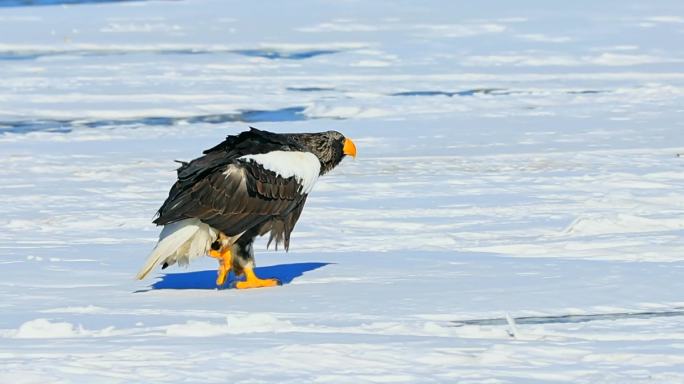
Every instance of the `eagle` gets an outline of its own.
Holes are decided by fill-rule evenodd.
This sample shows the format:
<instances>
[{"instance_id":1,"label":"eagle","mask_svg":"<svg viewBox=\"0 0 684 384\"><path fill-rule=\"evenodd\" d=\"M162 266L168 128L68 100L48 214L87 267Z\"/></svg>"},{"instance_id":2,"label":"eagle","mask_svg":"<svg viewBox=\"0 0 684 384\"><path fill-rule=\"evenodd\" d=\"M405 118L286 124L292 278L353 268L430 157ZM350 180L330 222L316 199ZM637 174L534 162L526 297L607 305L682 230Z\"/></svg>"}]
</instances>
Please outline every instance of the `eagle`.
<instances>
[{"instance_id":1,"label":"eagle","mask_svg":"<svg viewBox=\"0 0 684 384\"><path fill-rule=\"evenodd\" d=\"M345 156L357 156L354 142L337 131L279 134L250 127L250 131L228 136L223 142L203 152L203 156L182 164L177 170L177 178L153 223L163 226L157 244L136 277L143 280L158 264L164 269L173 264L186 265L192 260L205 255L218 259L219 264L216 285L224 286L229 272L233 270L236 276L245 276L244 280L236 282L235 288L241 289L274 286L279 284L278 279L262 279L256 276L253 244L256 237L270 233L267 248L274 241L276 249L280 243L288 250L292 231L300 216L308 196L319 176L326 174L339 164Z\"/></svg>"}]
</instances>

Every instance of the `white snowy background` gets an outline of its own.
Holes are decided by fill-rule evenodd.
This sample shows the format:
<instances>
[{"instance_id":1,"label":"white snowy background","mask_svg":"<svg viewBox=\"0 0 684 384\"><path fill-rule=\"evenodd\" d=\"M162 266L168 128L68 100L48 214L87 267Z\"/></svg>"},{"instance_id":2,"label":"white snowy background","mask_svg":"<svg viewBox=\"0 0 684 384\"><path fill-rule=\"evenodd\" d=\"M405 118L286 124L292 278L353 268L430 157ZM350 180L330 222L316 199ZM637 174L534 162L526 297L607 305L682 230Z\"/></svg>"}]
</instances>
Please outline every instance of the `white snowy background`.
<instances>
[{"instance_id":1,"label":"white snowy background","mask_svg":"<svg viewBox=\"0 0 684 384\"><path fill-rule=\"evenodd\" d=\"M537 383L684 383L684 156L684 39L684 3L680 1L331 1L249 1L197 0L25 6L30 1L0 1L0 383L300 383L304 382ZM187 160L249 125L280 132L338 130L356 141L359 155L320 179L295 230L289 253L257 247L258 274L283 280L282 287L254 290L214 289L216 262L208 258L183 269L172 267L141 283L132 279L156 241L158 230L151 222L175 177L176 159Z\"/></svg>"}]
</instances>

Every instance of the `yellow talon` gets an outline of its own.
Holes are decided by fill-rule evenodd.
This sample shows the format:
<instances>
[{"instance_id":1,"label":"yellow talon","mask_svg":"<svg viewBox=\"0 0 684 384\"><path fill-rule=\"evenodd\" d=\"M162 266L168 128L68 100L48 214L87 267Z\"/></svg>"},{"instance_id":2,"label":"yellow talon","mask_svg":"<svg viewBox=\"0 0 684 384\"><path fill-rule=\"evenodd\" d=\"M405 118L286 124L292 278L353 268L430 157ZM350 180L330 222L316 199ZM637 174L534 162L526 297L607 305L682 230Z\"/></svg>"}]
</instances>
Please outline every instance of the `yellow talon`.
<instances>
[{"instance_id":1,"label":"yellow talon","mask_svg":"<svg viewBox=\"0 0 684 384\"><path fill-rule=\"evenodd\" d=\"M222 265L220 265L218 271L218 275L216 281L216 285L219 286L225 285L224 284L227 278L228 272L228 270Z\"/></svg>"},{"instance_id":2,"label":"yellow talon","mask_svg":"<svg viewBox=\"0 0 684 384\"><path fill-rule=\"evenodd\" d=\"M221 286L225 284L228 274L231 269L232 265L232 255L230 249L221 250L220 251L212 250L209 251L208 255L213 258L217 258L219 261L218 275L216 281L216 286Z\"/></svg>"},{"instance_id":3,"label":"yellow talon","mask_svg":"<svg viewBox=\"0 0 684 384\"><path fill-rule=\"evenodd\" d=\"M245 267L244 272L246 277L246 281L241 281L236 283L236 289L244 289L266 287L270 287L280 285L280 282L276 279L261 279L257 277L251 267Z\"/></svg>"}]
</instances>

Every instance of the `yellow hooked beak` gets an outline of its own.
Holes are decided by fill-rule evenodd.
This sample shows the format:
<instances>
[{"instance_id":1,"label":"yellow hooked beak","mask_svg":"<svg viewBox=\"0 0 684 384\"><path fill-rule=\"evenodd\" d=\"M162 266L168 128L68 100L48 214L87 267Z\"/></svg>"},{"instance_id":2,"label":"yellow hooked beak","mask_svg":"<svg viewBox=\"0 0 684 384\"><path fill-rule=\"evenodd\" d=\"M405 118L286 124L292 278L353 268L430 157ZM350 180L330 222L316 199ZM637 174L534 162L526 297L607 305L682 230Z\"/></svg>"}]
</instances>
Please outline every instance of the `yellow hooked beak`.
<instances>
[{"instance_id":1,"label":"yellow hooked beak","mask_svg":"<svg viewBox=\"0 0 684 384\"><path fill-rule=\"evenodd\" d=\"M345 139L343 149L343 153L346 155L352 156L354 159L356 156L356 147L352 140L348 139Z\"/></svg>"}]
</instances>

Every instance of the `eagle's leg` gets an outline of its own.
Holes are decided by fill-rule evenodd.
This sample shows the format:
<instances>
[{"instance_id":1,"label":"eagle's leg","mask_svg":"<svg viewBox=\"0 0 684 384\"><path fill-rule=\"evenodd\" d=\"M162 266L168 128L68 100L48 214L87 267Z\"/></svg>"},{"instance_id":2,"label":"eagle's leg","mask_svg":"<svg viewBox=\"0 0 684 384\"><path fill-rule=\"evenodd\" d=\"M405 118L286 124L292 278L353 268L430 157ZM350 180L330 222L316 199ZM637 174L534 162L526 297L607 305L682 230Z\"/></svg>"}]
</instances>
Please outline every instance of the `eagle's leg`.
<instances>
[{"instance_id":1,"label":"eagle's leg","mask_svg":"<svg viewBox=\"0 0 684 384\"><path fill-rule=\"evenodd\" d=\"M253 249L254 233L248 233L247 236L244 235L233 245L234 263L233 267L236 275L245 275L245 281L238 281L235 285L236 288L240 289L268 287L280 285L280 282L276 279L262 279L256 276L254 269L254 253Z\"/></svg>"},{"instance_id":2,"label":"eagle's leg","mask_svg":"<svg viewBox=\"0 0 684 384\"><path fill-rule=\"evenodd\" d=\"M218 274L216 281L216 286L221 286L225 284L228 274L231 269L232 265L232 254L229 247L220 248L222 247L215 247L212 243L212 249L208 252L209 256L218 259L219 263Z\"/></svg>"}]
</instances>

